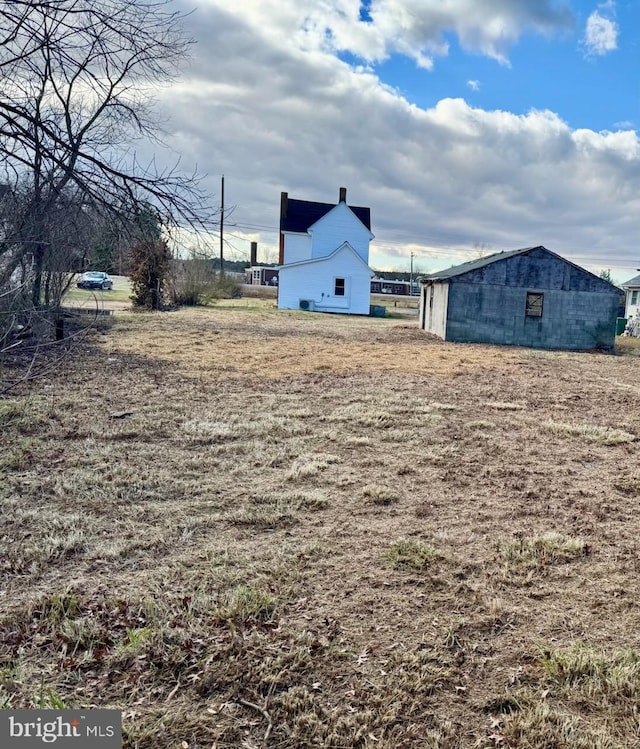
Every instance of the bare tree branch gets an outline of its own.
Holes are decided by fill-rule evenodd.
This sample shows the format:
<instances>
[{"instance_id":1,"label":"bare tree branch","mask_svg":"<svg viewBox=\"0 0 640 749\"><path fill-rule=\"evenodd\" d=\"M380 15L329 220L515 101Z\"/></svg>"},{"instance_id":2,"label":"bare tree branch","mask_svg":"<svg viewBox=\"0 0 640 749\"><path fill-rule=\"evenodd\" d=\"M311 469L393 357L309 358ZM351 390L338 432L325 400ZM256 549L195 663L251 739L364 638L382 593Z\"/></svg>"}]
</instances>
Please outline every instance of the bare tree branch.
<instances>
[{"instance_id":1,"label":"bare tree branch","mask_svg":"<svg viewBox=\"0 0 640 749\"><path fill-rule=\"evenodd\" d=\"M0 179L31 187L31 201L24 202L24 217L16 224L34 262L32 301L36 307L41 301L42 280L53 245L46 236L50 216L57 213L62 198L70 189L81 196L80 201L111 212L136 214L141 208L154 211L158 222L167 228L182 227L205 231L217 224L218 209L211 205L195 174L185 175L177 167L159 169L154 160L142 166L131 147L137 138L158 136L157 126L144 101L150 89L171 81L192 42L183 34L183 16L172 9L172 0L50 0L46 2L16 1L0 4L0 68L4 74L0 83Z\"/></svg>"}]
</instances>

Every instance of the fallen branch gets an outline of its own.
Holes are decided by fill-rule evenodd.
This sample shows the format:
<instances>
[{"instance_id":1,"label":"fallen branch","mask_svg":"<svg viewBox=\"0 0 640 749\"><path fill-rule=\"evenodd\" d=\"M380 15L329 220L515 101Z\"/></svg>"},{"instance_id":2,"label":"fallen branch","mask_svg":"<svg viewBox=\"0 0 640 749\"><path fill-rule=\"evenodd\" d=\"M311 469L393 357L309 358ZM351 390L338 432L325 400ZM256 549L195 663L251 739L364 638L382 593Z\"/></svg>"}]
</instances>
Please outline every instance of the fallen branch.
<instances>
[{"instance_id":1,"label":"fallen branch","mask_svg":"<svg viewBox=\"0 0 640 749\"><path fill-rule=\"evenodd\" d=\"M271 717L267 710L254 703L247 701L243 699L239 699L238 702L243 705L252 709L262 714L267 721L268 725L264 735L263 742L265 747L269 738L273 725Z\"/></svg>"},{"instance_id":2,"label":"fallen branch","mask_svg":"<svg viewBox=\"0 0 640 749\"><path fill-rule=\"evenodd\" d=\"M168 702L171 700L178 690L180 686L180 682L179 679L177 683L175 686L172 690L167 697L165 701Z\"/></svg>"}]
</instances>

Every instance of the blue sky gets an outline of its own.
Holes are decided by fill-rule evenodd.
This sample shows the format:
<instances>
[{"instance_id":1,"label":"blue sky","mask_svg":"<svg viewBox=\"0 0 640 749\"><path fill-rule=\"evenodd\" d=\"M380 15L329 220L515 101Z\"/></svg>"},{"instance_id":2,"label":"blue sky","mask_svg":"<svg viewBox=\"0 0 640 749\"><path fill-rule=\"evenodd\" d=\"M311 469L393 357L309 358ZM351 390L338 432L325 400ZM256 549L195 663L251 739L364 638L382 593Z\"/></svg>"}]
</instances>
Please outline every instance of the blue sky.
<instances>
[{"instance_id":1,"label":"blue sky","mask_svg":"<svg viewBox=\"0 0 640 749\"><path fill-rule=\"evenodd\" d=\"M172 126L166 138L185 166L198 165L216 194L223 172L227 204L236 206L229 219L228 256L246 258L251 240L258 241L263 260L275 258L280 190L298 199L337 202L338 187L347 186L349 203L371 207L374 238L371 248L372 267L407 269L411 252L420 271L428 272L490 252L542 244L596 272L609 267L618 282L637 274L640 256L640 3L634 0L373 0L244 0L230 5L226 0L200 0L186 23L198 43L181 79L161 95L161 105Z\"/></svg>"},{"instance_id":2,"label":"blue sky","mask_svg":"<svg viewBox=\"0 0 640 749\"><path fill-rule=\"evenodd\" d=\"M405 56L395 55L373 67L382 81L396 88L410 101L421 107L430 107L445 97L463 97L473 106L485 109L502 109L523 115L532 109L551 109L572 127L598 130L614 130L640 126L640 2L629 2L606 6L576 1L572 5L576 14L574 27L549 38L527 31L508 52L508 64L502 64L484 55L462 49L455 34L445 34L448 46L447 58L436 59L432 70L423 70ZM586 21L594 12L614 24L616 48L599 52L590 49L585 40ZM343 53L342 57L356 63L357 57Z\"/></svg>"}]
</instances>

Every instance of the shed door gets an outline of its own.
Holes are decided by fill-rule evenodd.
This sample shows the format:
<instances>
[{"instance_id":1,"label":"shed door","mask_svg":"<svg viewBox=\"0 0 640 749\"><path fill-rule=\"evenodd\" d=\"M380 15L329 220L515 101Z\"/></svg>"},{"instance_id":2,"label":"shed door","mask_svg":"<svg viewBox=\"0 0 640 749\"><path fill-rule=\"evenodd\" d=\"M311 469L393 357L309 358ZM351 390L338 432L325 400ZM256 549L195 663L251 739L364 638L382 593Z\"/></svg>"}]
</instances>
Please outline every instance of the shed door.
<instances>
[{"instance_id":1,"label":"shed door","mask_svg":"<svg viewBox=\"0 0 640 749\"><path fill-rule=\"evenodd\" d=\"M430 284L429 289L429 330L432 331L433 327L433 316L434 294L434 284Z\"/></svg>"}]
</instances>

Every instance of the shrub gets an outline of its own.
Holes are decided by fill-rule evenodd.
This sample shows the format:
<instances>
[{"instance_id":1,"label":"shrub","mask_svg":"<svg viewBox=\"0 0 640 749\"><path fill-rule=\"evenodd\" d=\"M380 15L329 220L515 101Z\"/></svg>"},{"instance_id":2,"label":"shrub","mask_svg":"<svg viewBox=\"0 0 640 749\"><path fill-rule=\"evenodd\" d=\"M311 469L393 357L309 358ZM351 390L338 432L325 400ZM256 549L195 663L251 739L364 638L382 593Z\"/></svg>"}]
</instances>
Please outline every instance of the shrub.
<instances>
[{"instance_id":1,"label":"shrub","mask_svg":"<svg viewBox=\"0 0 640 749\"><path fill-rule=\"evenodd\" d=\"M210 304L219 298L240 298L240 287L231 276L221 275L214 271L210 260L205 258L192 258L187 260L176 261L173 270L173 276L172 297L175 304L187 306L198 306Z\"/></svg>"},{"instance_id":2,"label":"shrub","mask_svg":"<svg viewBox=\"0 0 640 749\"><path fill-rule=\"evenodd\" d=\"M157 310L162 308L171 272L171 254L166 240L154 238L144 240L133 246L130 255L130 276L132 284L132 299L134 306L141 307L151 310Z\"/></svg>"}]
</instances>

